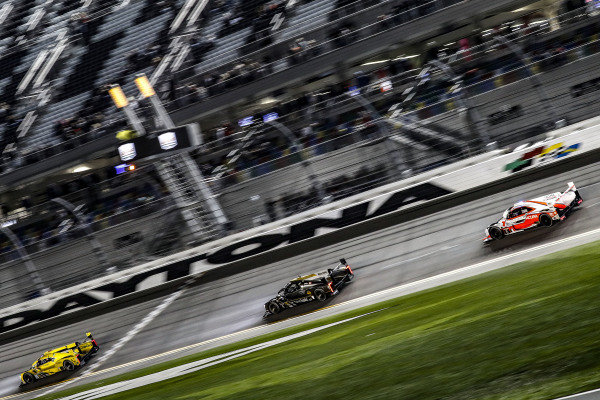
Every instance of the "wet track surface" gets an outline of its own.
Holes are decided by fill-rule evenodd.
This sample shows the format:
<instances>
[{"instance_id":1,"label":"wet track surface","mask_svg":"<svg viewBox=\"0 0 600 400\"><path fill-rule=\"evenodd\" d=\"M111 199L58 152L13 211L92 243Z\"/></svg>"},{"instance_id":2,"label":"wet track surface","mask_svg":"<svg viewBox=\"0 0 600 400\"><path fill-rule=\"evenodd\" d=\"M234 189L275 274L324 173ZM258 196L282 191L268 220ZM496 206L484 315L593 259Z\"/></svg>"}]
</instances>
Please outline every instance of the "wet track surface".
<instances>
[{"instance_id":1,"label":"wet track surface","mask_svg":"<svg viewBox=\"0 0 600 400\"><path fill-rule=\"evenodd\" d=\"M108 359L101 368L108 368L239 331L369 294L374 292L442 273L524 249L598 228L600 224L600 162L591 166L519 187L471 203L457 204L454 208L335 245L207 284L200 284L189 288L120 350ZM159 298L34 336L21 339L0 348L2 359L0 365L0 397L18 393L19 376L44 350L82 338L87 331L93 332L101 347L98 358L124 336L164 299ZM564 191L571 179L578 187L585 202L567 220L549 228L543 228L509 237L490 246L483 246L482 241L485 227L499 218L503 210L517 201L556 191ZM277 292L289 278L308 272L335 266L340 257L346 257L356 275L355 280L336 297L325 303L306 305L293 310L288 310L275 318L263 320L263 304ZM119 373L148 365L151 361L128 368L120 369ZM33 396L17 396L28 399Z\"/></svg>"}]
</instances>

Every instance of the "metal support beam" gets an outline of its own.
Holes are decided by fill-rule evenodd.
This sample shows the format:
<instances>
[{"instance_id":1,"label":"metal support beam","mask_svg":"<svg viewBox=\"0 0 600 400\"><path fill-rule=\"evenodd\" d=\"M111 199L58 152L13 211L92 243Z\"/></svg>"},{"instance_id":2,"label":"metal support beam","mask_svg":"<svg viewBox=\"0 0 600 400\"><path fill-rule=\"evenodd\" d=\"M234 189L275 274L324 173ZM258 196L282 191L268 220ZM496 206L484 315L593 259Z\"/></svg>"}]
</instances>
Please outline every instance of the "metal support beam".
<instances>
[{"instance_id":1,"label":"metal support beam","mask_svg":"<svg viewBox=\"0 0 600 400\"><path fill-rule=\"evenodd\" d=\"M95 256L98 260L99 263L105 270L109 268L109 263L101 245L96 238L94 233L89 224L85 222L84 218L72 203L62 198L58 197L50 200L57 204L76 220L80 227L84 229L86 236L92 247Z\"/></svg>"},{"instance_id":2,"label":"metal support beam","mask_svg":"<svg viewBox=\"0 0 600 400\"><path fill-rule=\"evenodd\" d=\"M140 136L144 136L146 133L146 131L143 125L139 119L137 115L128 103L128 105L127 105L123 107L122 108L126 116L133 128L137 131Z\"/></svg>"},{"instance_id":3,"label":"metal support beam","mask_svg":"<svg viewBox=\"0 0 600 400\"><path fill-rule=\"evenodd\" d=\"M142 96L149 99L152 106L154 110L156 115L161 122L163 126L168 129L174 129L175 125L163 105L161 101L156 94L151 82L148 79L145 74L137 74L135 81Z\"/></svg>"},{"instance_id":4,"label":"metal support beam","mask_svg":"<svg viewBox=\"0 0 600 400\"><path fill-rule=\"evenodd\" d=\"M536 94L539 99L542 108L548 115L549 123L552 128L559 128L565 125L565 121L558 116L557 108L546 92L541 81L537 75L532 71L531 67L532 63L528 56L525 54L520 46L510 41L503 36L495 36L494 41L507 47L519 58L526 68L527 73Z\"/></svg>"},{"instance_id":5,"label":"metal support beam","mask_svg":"<svg viewBox=\"0 0 600 400\"><path fill-rule=\"evenodd\" d=\"M24 264L27 270L27 272L37 291L42 295L51 292L50 287L45 285L38 272L36 266L19 239L17 237L8 227L0 226L0 230L12 243Z\"/></svg>"},{"instance_id":6,"label":"metal support beam","mask_svg":"<svg viewBox=\"0 0 600 400\"><path fill-rule=\"evenodd\" d=\"M152 106L156 114L161 122L165 128L169 129L173 129L176 127L157 95L156 95L149 97Z\"/></svg>"},{"instance_id":7,"label":"metal support beam","mask_svg":"<svg viewBox=\"0 0 600 400\"><path fill-rule=\"evenodd\" d=\"M190 173L201 193L202 197L221 232L222 233L226 233L229 222L215 196L205 180L196 162L193 160L188 152L184 152L180 156L187 167Z\"/></svg>"},{"instance_id":8,"label":"metal support beam","mask_svg":"<svg viewBox=\"0 0 600 400\"><path fill-rule=\"evenodd\" d=\"M360 93L348 93L348 96L364 108L369 114L372 120L377 124L379 132L384 144L389 152L392 163L399 177L405 177L411 174L411 170L409 165L410 161L409 149L405 146L401 146L403 155L401 154L396 146L389 142L392 135L389 124L378 112L370 102Z\"/></svg>"},{"instance_id":9,"label":"metal support beam","mask_svg":"<svg viewBox=\"0 0 600 400\"><path fill-rule=\"evenodd\" d=\"M439 60L432 60L427 63L432 65L439 69L446 77L448 79L454 83L455 87L454 91L457 95L456 99L460 106L466 110L467 114L467 122L476 137L479 138L482 143L483 147L492 150L496 149L496 144L490 137L485 123L476 108L472 104L468 96L465 95L465 91L463 89L463 83L461 79L457 77L452 68L447 64Z\"/></svg>"}]
</instances>

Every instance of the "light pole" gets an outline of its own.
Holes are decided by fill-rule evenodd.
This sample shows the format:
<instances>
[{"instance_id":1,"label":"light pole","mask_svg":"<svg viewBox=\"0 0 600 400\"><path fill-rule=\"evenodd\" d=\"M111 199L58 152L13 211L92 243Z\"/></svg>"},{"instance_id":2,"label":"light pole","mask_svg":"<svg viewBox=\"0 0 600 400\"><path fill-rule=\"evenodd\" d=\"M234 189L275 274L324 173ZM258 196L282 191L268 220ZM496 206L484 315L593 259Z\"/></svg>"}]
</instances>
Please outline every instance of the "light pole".
<instances>
[{"instance_id":1,"label":"light pole","mask_svg":"<svg viewBox=\"0 0 600 400\"><path fill-rule=\"evenodd\" d=\"M109 90L109 94L113 101L115 105L118 109L122 109L131 125L138 133L141 137L146 134L145 128L132 108L128 100L123 91L119 85L112 85Z\"/></svg>"}]
</instances>

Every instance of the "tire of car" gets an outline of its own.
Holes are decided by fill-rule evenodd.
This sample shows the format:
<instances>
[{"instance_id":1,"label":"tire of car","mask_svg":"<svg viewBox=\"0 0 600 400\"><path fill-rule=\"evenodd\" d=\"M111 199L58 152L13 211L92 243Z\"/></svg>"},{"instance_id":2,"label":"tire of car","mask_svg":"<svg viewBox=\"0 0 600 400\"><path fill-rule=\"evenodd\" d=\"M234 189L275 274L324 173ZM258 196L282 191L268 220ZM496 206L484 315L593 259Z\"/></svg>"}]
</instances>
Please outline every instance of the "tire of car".
<instances>
[{"instance_id":1,"label":"tire of car","mask_svg":"<svg viewBox=\"0 0 600 400\"><path fill-rule=\"evenodd\" d=\"M75 366L73 362L69 360L65 360L62 365L62 369L65 371L73 371L75 368Z\"/></svg>"},{"instance_id":2,"label":"tire of car","mask_svg":"<svg viewBox=\"0 0 600 400\"><path fill-rule=\"evenodd\" d=\"M549 227L551 226L553 221L551 217L547 214L541 214L539 218L539 224L540 226Z\"/></svg>"},{"instance_id":3,"label":"tire of car","mask_svg":"<svg viewBox=\"0 0 600 400\"><path fill-rule=\"evenodd\" d=\"M277 302L273 301L272 301L268 303L267 307L268 311L272 314L276 314L280 312L281 311L281 307L280 306Z\"/></svg>"},{"instance_id":4,"label":"tire of car","mask_svg":"<svg viewBox=\"0 0 600 400\"><path fill-rule=\"evenodd\" d=\"M322 289L318 288L314 290L313 294L314 298L318 301L324 301L327 299L327 295L325 291Z\"/></svg>"},{"instance_id":5,"label":"tire of car","mask_svg":"<svg viewBox=\"0 0 600 400\"><path fill-rule=\"evenodd\" d=\"M23 378L25 384L29 384L35 382L36 380L35 376L33 374L29 373L24 373Z\"/></svg>"},{"instance_id":6,"label":"tire of car","mask_svg":"<svg viewBox=\"0 0 600 400\"><path fill-rule=\"evenodd\" d=\"M491 226L488 228L488 232L491 238L495 240L499 240L503 238L504 237L504 233L501 228L500 228L496 226Z\"/></svg>"}]
</instances>

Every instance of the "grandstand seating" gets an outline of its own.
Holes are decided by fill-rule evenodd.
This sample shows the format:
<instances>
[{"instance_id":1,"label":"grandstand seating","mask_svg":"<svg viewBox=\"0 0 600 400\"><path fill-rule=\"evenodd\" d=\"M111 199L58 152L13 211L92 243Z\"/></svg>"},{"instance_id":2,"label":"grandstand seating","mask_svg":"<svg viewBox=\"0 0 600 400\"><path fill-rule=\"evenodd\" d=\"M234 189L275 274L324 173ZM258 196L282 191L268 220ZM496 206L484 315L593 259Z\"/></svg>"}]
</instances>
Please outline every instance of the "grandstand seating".
<instances>
[{"instance_id":1,"label":"grandstand seating","mask_svg":"<svg viewBox=\"0 0 600 400\"><path fill-rule=\"evenodd\" d=\"M158 3L152 0L135 0L120 8L120 1L106 0L91 11L83 35L71 15L82 10L83 4L77 1L66 0L53 3L27 46L14 45L15 29L11 24L0 32L0 46L5 45L11 57L0 54L0 99L11 104L13 111L27 112L34 107L27 97L15 96L16 88L39 52L51 45L56 38L51 32L60 29L70 29L71 43L52 77L52 102L38 109L39 115L31 131L20 144L24 152L61 142L65 139L57 134L57 121L99 114L104 124L120 119L101 87L107 83L120 82L129 96L136 94L132 81L136 72L152 73L156 63L147 57L141 62L132 62L131 52L152 48L153 54L164 55L170 40L168 29L183 1ZM309 156L330 199L336 200L397 178L398 171L390 156L390 152L403 149L405 141L413 141L419 153L411 155L415 171L431 168L461 156L470 141L463 119L455 113L447 84L434 85L417 96L414 106L420 108L414 115L428 118L426 123L413 130L390 129L393 141L378 141L379 129L347 95L349 83L356 83L354 79L347 79L317 102L289 98L276 104L280 120L295 132L300 132L308 120L304 109L312 107L317 117L313 122L314 133L301 138L303 157ZM233 65L244 63L265 68L264 62L277 58L281 70L289 66L284 58L291 44L304 35L306 40L328 40L332 29L345 22L362 26L375 22L382 12L394 14L399 8L389 2L326 1L322 0L298 1L287 9L278 8L285 16L282 26L272 31L258 12L267 2L260 0L250 2L232 1L233 10L207 11L205 20L188 31L177 31L184 38L193 36L211 43L210 49L188 57L183 69L191 66L194 75L221 75ZM247 149L251 156L231 161L226 156L241 143L237 140L248 132L242 130L235 136L209 143L196 156L204 171L210 173L225 160L229 170L220 177L213 176L210 181L236 230L246 229L256 224L284 217L319 204L297 154L290 154L290 144L259 123L256 128L261 139ZM455 68L480 68L482 73L467 82L484 118L489 119L505 102L516 103L528 113L526 118L491 127L490 133L504 145L543 132L547 118L540 110L531 111L537 104L532 90L508 92L503 86L527 76L513 70L519 63L499 50L468 63L463 60ZM577 77L566 74L557 63L556 76L567 75L562 81L556 77L548 82L550 94L565 106L570 121L582 119L594 112L593 105L583 100L570 110L569 86L579 83L581 77L591 74L598 62L596 54L581 61L581 55L570 58L569 71L578 71ZM119 207L109 191L98 203L98 214L106 216L94 228L105 233L114 222L123 222L104 244L111 249L115 248L111 240L140 230L138 223L148 227L148 221L134 221L141 216L128 207ZM398 99L398 94L413 83L413 66L386 66L373 73L371 82L380 82L382 72L392 80L394 91L383 93L377 88L363 92L382 114ZM76 259L58 261L56 248L69 245L62 241L36 255L48 275L64 261L64 269L77 268ZM25 23L45 4L34 0L30 9L21 6L16 17ZM139 254L118 257L114 264L123 267L142 258L146 250L138 248ZM436 10L421 5L406 8L411 18L431 14ZM129 202L133 206L139 206L154 218L165 217L160 211L145 203ZM238 75L236 81L242 83L275 72L276 68L254 76ZM0 131L17 128L15 119L0 123ZM27 236L28 222L15 226L21 238ZM68 271L53 287L71 284ZM74 254L87 251L85 242L79 240ZM491 76L486 74L502 68L507 75ZM458 2L449 0L437 5L450 6ZM370 35L380 33L378 28L364 31ZM453 145L438 139L442 136L452 139ZM170 204L171 196L167 194L160 200ZM197 78L183 76L183 84ZM128 211L115 218L114 211ZM261 49L265 39L272 44ZM411 78L398 76L404 70ZM235 89L223 84L220 89ZM206 128L205 136L213 134ZM266 28L270 33L261 35Z\"/></svg>"},{"instance_id":2,"label":"grandstand seating","mask_svg":"<svg viewBox=\"0 0 600 400\"><path fill-rule=\"evenodd\" d=\"M5 53L0 54L0 101L11 105L12 119L0 127L5 134L4 145L14 139L16 127L20 121L19 115L31 109L30 101L20 101L16 94L16 88L39 53L54 44L56 32L69 31L70 44L52 84L53 101L45 109L41 109L31 133L25 139L20 141L20 147L30 151L59 143L64 139L53 136L53 125L59 120L75 118L89 108L94 90L100 85L114 82L118 79L130 83L136 72L150 72L151 59L133 71L127 63L127 56L129 52L147 50L152 44L163 42L160 34L168 28L181 1L162 9L156 9L156 2L150 0L136 1L121 8L116 0L105 0L94 3L94 9L85 8L82 3L69 0L51 4L46 10L41 2L32 8L28 1L18 2L18 6L9 13L10 25L3 28L0 43L6 45L12 43ZM27 43L16 44L20 29L25 26L28 19L38 11L44 9L38 28L21 39ZM88 12L79 21L76 17L77 12ZM131 83L125 87L131 93L133 88ZM15 115L18 123L12 123Z\"/></svg>"}]
</instances>

